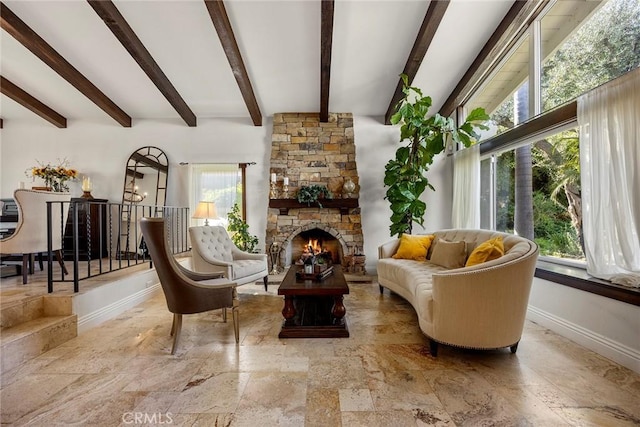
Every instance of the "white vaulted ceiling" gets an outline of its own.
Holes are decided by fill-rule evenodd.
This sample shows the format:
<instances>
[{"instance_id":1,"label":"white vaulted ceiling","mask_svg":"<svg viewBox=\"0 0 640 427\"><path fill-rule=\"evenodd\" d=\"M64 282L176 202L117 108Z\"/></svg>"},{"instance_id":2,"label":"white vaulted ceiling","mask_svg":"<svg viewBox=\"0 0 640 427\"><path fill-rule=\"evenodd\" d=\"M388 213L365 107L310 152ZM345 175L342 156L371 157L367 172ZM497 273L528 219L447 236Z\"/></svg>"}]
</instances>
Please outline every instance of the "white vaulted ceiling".
<instances>
[{"instance_id":1,"label":"white vaulted ceiling","mask_svg":"<svg viewBox=\"0 0 640 427\"><path fill-rule=\"evenodd\" d=\"M294 1L290 0L226 0L224 4L263 119L279 112L319 112L321 99L321 2L317 0ZM375 116L385 115L429 5L428 1L407 0L383 1L355 0L335 0L330 76L329 111ZM180 95L197 118L222 117L246 117L251 124L249 112L204 2L199 0L137 1L116 0L115 5ZM178 114L88 3L82 0L51 1L2 1L6 6L133 119L180 119ZM433 97L433 113L441 107L513 4L513 0L452 0L412 83ZM0 74L69 120L69 127L75 121L116 122L9 34L2 29ZM13 118L43 120L7 96L2 94L0 115L6 128Z\"/></svg>"}]
</instances>

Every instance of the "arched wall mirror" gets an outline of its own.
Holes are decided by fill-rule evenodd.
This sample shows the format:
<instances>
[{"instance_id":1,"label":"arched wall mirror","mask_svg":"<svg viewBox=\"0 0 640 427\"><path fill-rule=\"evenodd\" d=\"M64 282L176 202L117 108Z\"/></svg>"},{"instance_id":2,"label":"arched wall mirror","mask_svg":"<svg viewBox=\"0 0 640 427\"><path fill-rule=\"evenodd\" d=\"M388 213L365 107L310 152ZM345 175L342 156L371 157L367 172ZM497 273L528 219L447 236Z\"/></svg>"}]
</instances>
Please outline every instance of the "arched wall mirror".
<instances>
[{"instance_id":1,"label":"arched wall mirror","mask_svg":"<svg viewBox=\"0 0 640 427\"><path fill-rule=\"evenodd\" d=\"M138 204L162 207L166 201L166 192L169 166L166 154L160 149L156 147L149 146L138 149L129 158L126 165L122 200L124 204Z\"/></svg>"},{"instance_id":2,"label":"arched wall mirror","mask_svg":"<svg viewBox=\"0 0 640 427\"><path fill-rule=\"evenodd\" d=\"M130 155L126 165L123 189L119 246L117 252L121 258L128 258L141 253L141 234L138 224L140 219L144 216L162 216L164 206L166 202L166 194L169 166L167 156L161 149L151 146L147 146L139 149Z\"/></svg>"}]
</instances>

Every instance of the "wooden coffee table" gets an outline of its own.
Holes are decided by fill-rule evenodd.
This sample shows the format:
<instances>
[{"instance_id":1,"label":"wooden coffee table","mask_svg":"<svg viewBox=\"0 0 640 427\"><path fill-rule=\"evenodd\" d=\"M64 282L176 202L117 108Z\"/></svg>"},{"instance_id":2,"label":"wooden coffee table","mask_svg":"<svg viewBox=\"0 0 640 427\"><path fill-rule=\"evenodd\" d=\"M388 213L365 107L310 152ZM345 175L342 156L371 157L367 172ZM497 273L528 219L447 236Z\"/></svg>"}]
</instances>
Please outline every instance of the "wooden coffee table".
<instances>
[{"instance_id":1,"label":"wooden coffee table","mask_svg":"<svg viewBox=\"0 0 640 427\"><path fill-rule=\"evenodd\" d=\"M292 265L289 269L278 289L278 295L284 295L284 307L282 311L284 319L279 338L335 338L350 337L345 317L346 311L342 297L350 292L341 267L337 265L333 266L334 272L323 280L297 280L296 272L302 270L300 266Z\"/></svg>"}]
</instances>

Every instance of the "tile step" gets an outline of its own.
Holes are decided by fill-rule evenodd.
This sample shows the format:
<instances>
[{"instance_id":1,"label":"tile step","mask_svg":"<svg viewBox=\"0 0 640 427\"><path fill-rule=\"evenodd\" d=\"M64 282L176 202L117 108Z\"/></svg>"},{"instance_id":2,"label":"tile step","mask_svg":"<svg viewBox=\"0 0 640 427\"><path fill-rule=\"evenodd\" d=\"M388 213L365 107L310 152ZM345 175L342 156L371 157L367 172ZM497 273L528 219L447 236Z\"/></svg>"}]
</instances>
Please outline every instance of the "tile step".
<instances>
[{"instance_id":1,"label":"tile step","mask_svg":"<svg viewBox=\"0 0 640 427\"><path fill-rule=\"evenodd\" d=\"M11 301L4 303L0 306L0 326L2 329L15 327L22 323L31 321L41 317L52 316L62 316L72 314L72 298L68 296L33 296L16 301Z\"/></svg>"},{"instance_id":2,"label":"tile step","mask_svg":"<svg viewBox=\"0 0 640 427\"><path fill-rule=\"evenodd\" d=\"M0 329L0 372L4 373L52 349L77 336L77 315L63 315L61 316L46 316L24 322L12 327Z\"/></svg>"},{"instance_id":3,"label":"tile step","mask_svg":"<svg viewBox=\"0 0 640 427\"><path fill-rule=\"evenodd\" d=\"M14 327L22 323L30 321L40 317L44 316L44 307L43 296L31 296L33 297L24 298L18 301L14 301L2 304L0 308L0 326L2 329Z\"/></svg>"}]
</instances>

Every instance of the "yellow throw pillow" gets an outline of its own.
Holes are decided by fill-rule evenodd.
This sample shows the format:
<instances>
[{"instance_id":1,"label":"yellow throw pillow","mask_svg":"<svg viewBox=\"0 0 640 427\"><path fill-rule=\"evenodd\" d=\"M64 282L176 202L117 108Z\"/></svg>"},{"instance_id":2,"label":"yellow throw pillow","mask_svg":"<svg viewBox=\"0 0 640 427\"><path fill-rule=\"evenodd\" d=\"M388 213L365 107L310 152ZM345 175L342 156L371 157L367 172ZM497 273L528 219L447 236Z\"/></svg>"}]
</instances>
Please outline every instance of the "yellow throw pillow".
<instances>
[{"instance_id":1,"label":"yellow throw pillow","mask_svg":"<svg viewBox=\"0 0 640 427\"><path fill-rule=\"evenodd\" d=\"M415 235L403 234L400 239L400 243L397 252L391 257L397 259L410 259L420 261L425 261L427 252L435 235Z\"/></svg>"},{"instance_id":2,"label":"yellow throw pillow","mask_svg":"<svg viewBox=\"0 0 640 427\"><path fill-rule=\"evenodd\" d=\"M504 255L504 246L502 237L495 237L484 242L479 245L473 250L468 259L465 266L472 266L496 259Z\"/></svg>"}]
</instances>

